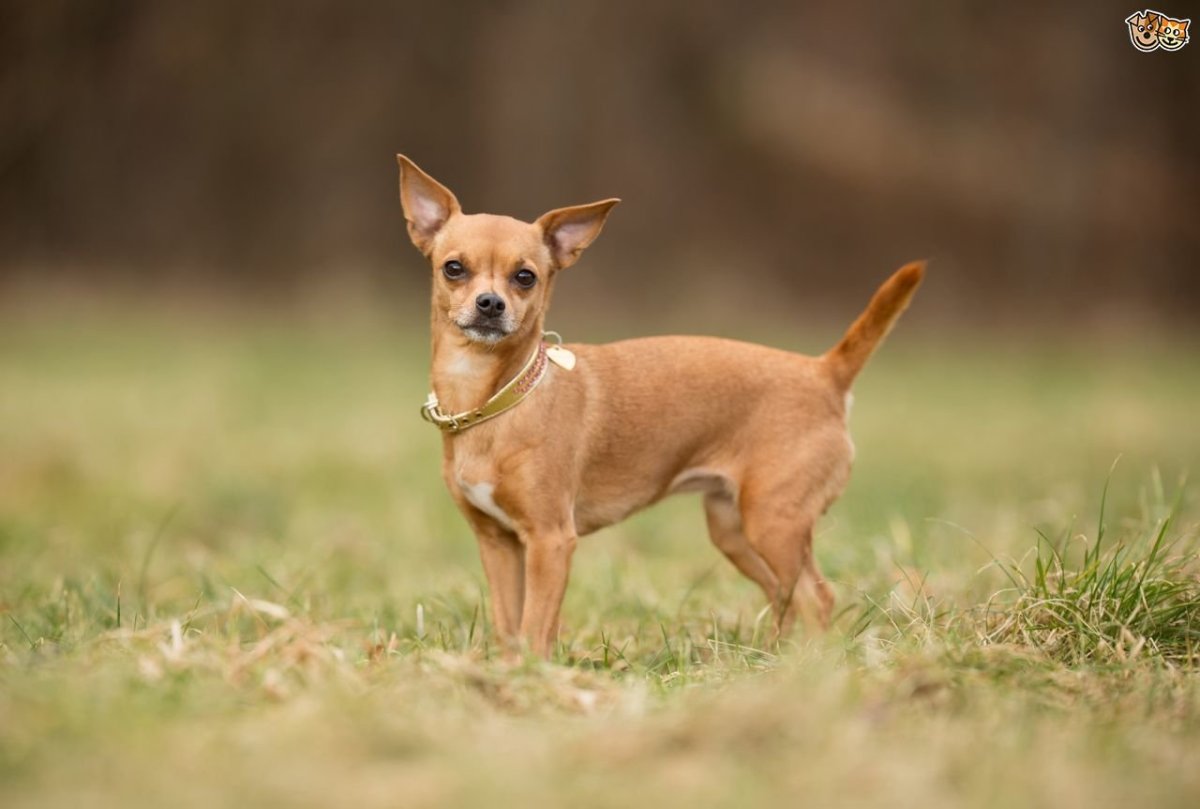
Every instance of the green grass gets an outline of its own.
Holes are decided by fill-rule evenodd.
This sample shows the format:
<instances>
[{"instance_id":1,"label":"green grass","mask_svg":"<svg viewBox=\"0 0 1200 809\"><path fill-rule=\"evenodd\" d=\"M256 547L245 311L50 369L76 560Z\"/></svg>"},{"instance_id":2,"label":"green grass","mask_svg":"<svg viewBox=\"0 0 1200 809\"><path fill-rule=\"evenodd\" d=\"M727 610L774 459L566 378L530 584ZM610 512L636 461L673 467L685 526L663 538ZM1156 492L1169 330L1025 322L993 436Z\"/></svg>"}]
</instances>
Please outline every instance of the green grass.
<instances>
[{"instance_id":1,"label":"green grass","mask_svg":"<svg viewBox=\"0 0 1200 809\"><path fill-rule=\"evenodd\" d=\"M1195 806L1200 796L1200 507L1184 476L1200 459L1196 347L907 340L901 328L859 381L852 425L859 456L851 485L818 529L817 554L840 599L831 633L768 648L762 598L708 544L698 501L681 497L580 543L556 663L503 664L491 644L484 585L472 538L440 486L437 434L415 416L425 391L425 334L397 329L378 316L331 318L124 314L46 309L0 319L0 806L402 805L626 806L634 801L697 805ZM810 350L827 342L822 335L776 342Z\"/></svg>"}]
</instances>

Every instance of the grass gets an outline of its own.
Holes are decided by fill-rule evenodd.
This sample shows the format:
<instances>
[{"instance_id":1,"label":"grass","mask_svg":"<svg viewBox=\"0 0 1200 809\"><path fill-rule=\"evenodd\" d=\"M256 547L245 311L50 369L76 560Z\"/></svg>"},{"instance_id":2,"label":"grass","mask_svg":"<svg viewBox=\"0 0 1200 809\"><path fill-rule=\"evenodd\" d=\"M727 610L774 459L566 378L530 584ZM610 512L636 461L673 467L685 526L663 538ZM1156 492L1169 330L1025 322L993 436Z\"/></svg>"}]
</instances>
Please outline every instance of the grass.
<instances>
[{"instance_id":1,"label":"grass","mask_svg":"<svg viewBox=\"0 0 1200 809\"><path fill-rule=\"evenodd\" d=\"M928 342L898 334L859 381L853 426L859 456L851 486L818 529L817 554L840 599L834 631L768 648L762 597L708 545L698 502L682 497L580 543L556 663L503 664L491 645L481 571L471 538L437 479L438 436L414 415L425 390L424 338L378 318L252 320L227 314L174 316L46 309L0 319L0 806L628 805L631 801L723 805L1071 806L1194 805L1200 798L1200 509L1183 476L1200 458L1194 411L1200 388L1195 347ZM776 342L812 350L822 338Z\"/></svg>"},{"instance_id":2,"label":"grass","mask_svg":"<svg viewBox=\"0 0 1200 809\"><path fill-rule=\"evenodd\" d=\"M1031 577L1014 564L1007 568L1016 595L1015 602L990 618L989 641L1024 643L1069 665L1084 665L1114 658L1123 661L1144 654L1167 665L1195 668L1200 661L1200 580L1197 576L1197 552L1195 540L1167 539L1173 515L1162 518L1150 536L1119 543L1106 550L1103 546L1103 520L1098 528L1095 541L1084 545L1078 562L1073 565L1065 558L1071 539L1069 533L1056 542L1041 534Z\"/></svg>"}]
</instances>

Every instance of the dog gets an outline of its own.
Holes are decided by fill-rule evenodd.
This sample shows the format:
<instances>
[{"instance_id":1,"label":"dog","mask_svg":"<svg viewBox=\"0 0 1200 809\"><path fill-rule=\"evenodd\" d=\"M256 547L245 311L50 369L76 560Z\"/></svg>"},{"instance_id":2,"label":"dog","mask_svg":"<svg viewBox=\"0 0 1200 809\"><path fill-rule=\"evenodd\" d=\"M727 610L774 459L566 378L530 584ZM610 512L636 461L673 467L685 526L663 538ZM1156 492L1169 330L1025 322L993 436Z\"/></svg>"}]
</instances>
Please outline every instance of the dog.
<instances>
[{"instance_id":1,"label":"dog","mask_svg":"<svg viewBox=\"0 0 1200 809\"><path fill-rule=\"evenodd\" d=\"M530 223L504 216L464 213L453 193L404 156L398 154L400 198L411 241L432 264L432 392L420 412L443 431L442 476L454 500L475 533L489 587L494 630L511 655L525 650L547 658L556 644L562 603L577 538L615 523L672 493L701 492L711 540L736 568L762 588L774 611L773 635L786 636L799 615L812 628L828 625L834 600L813 556L813 526L847 484L855 449L846 430L853 380L910 300L923 277L924 263L906 265L885 282L839 343L821 357L809 357L762 346L708 337L651 337L600 345L562 345L546 337L544 322L556 279L598 236L618 198L552 210Z\"/></svg>"},{"instance_id":2,"label":"dog","mask_svg":"<svg viewBox=\"0 0 1200 809\"><path fill-rule=\"evenodd\" d=\"M1132 44L1140 51L1149 52L1158 48L1160 43L1158 34L1159 16L1157 12L1147 10L1142 12L1135 12L1126 19Z\"/></svg>"}]
</instances>

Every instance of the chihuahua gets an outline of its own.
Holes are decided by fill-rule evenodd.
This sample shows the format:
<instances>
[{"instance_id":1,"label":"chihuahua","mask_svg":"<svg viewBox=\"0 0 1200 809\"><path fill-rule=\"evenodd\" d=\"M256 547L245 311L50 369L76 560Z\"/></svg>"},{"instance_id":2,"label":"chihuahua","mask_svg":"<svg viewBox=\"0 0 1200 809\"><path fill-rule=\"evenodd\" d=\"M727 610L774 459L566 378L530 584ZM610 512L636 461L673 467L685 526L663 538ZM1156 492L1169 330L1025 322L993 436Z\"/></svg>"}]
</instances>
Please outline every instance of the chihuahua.
<instances>
[{"instance_id":1,"label":"chihuahua","mask_svg":"<svg viewBox=\"0 0 1200 809\"><path fill-rule=\"evenodd\" d=\"M421 413L443 431L442 478L476 535L489 588L494 630L511 654L523 648L547 658L556 643L561 608L577 538L619 521L672 493L701 492L711 540L739 571L760 586L772 606L775 637L787 635L798 616L813 629L828 625L834 598L813 556L813 525L846 486L855 452L846 427L853 379L907 305L923 277L924 263L909 264L887 280L838 344L819 358L718 338L666 336L628 340L605 345L561 345L542 330L558 273L575 263L600 232L617 199L551 210L530 224L504 215L464 214L454 194L400 154L400 197L411 241L432 264L432 391Z\"/></svg>"}]
</instances>

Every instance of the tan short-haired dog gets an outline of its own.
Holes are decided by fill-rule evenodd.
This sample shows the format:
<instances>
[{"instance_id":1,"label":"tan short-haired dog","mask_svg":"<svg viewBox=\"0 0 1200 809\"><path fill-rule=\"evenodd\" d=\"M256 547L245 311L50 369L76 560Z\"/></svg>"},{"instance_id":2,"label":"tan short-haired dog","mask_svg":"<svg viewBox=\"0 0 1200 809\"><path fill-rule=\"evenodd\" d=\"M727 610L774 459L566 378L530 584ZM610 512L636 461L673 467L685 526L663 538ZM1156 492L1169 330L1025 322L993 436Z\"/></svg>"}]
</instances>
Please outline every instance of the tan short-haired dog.
<instances>
[{"instance_id":1,"label":"tan short-haired dog","mask_svg":"<svg viewBox=\"0 0 1200 809\"><path fill-rule=\"evenodd\" d=\"M463 213L454 195L404 156L399 156L401 199L412 242L432 263L432 388L421 414L444 431L442 477L477 537L488 582L495 630L511 649L523 640L536 655L549 656L557 636L560 610L577 538L614 523L674 492L701 491L712 541L770 599L779 636L789 631L798 612L809 625L825 626L834 600L812 556L812 526L847 484L854 451L846 425L851 382L912 297L923 275L923 263L910 264L889 278L835 348L816 359L757 345L704 337L654 337L600 345L546 345L543 324L555 279L597 236L617 199L552 210L531 224L503 216Z\"/></svg>"}]
</instances>

